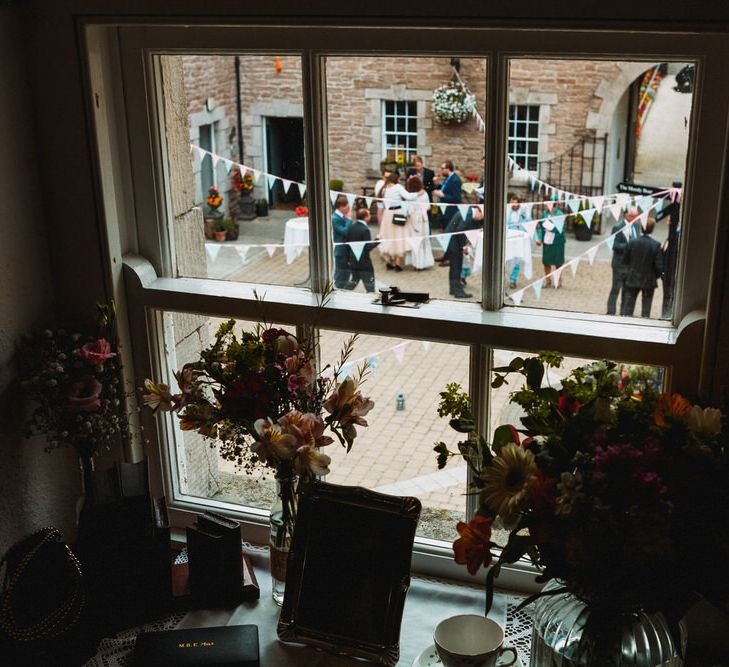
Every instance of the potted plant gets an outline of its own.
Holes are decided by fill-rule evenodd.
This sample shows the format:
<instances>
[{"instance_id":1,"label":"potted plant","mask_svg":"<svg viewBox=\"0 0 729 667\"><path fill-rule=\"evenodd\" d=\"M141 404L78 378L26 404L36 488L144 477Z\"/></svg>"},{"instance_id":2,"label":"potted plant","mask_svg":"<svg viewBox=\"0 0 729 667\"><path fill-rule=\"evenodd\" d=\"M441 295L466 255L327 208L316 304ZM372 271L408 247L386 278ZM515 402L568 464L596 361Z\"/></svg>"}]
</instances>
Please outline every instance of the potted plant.
<instances>
[{"instance_id":1,"label":"potted plant","mask_svg":"<svg viewBox=\"0 0 729 667\"><path fill-rule=\"evenodd\" d=\"M205 238L212 240L214 237L215 221L222 218L223 214L220 208L223 200L218 188L213 184L209 189L205 202L204 210Z\"/></svg>"},{"instance_id":2,"label":"potted plant","mask_svg":"<svg viewBox=\"0 0 729 667\"><path fill-rule=\"evenodd\" d=\"M576 240L581 241L590 241L592 236L592 224L587 224L582 215L579 212L572 218L573 222L573 228ZM588 204L584 203L580 208L581 209L587 208Z\"/></svg>"},{"instance_id":3,"label":"potted plant","mask_svg":"<svg viewBox=\"0 0 729 667\"><path fill-rule=\"evenodd\" d=\"M248 220L256 218L256 204L252 197L252 193L254 189L255 185L253 174L248 170L243 174L239 169L235 169L231 175L231 182L235 190L239 193L237 218Z\"/></svg>"},{"instance_id":4,"label":"potted plant","mask_svg":"<svg viewBox=\"0 0 729 667\"><path fill-rule=\"evenodd\" d=\"M215 222L214 229L214 236L216 241L221 242L226 240L227 232L224 220L219 220Z\"/></svg>"},{"instance_id":5,"label":"potted plant","mask_svg":"<svg viewBox=\"0 0 729 667\"><path fill-rule=\"evenodd\" d=\"M437 121L443 124L461 124L474 114L475 98L469 89L460 81L452 80L447 84L442 85L433 92L432 101L432 111Z\"/></svg>"},{"instance_id":6,"label":"potted plant","mask_svg":"<svg viewBox=\"0 0 729 667\"><path fill-rule=\"evenodd\" d=\"M232 241L236 241L239 236L239 225L237 221L229 218L224 218L223 223L226 233L226 240Z\"/></svg>"},{"instance_id":7,"label":"potted plant","mask_svg":"<svg viewBox=\"0 0 729 667\"><path fill-rule=\"evenodd\" d=\"M261 198L256 200L256 215L259 217L268 217L268 202L266 198Z\"/></svg>"}]
</instances>

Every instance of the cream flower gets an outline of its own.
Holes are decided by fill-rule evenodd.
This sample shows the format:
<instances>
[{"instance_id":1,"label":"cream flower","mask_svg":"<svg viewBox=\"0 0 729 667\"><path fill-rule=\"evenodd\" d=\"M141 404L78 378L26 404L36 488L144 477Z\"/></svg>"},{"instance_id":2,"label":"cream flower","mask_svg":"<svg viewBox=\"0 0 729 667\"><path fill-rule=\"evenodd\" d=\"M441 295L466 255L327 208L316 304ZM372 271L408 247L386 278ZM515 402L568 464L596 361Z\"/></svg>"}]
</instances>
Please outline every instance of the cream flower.
<instances>
[{"instance_id":1,"label":"cream flower","mask_svg":"<svg viewBox=\"0 0 729 667\"><path fill-rule=\"evenodd\" d=\"M329 466L331 459L328 455L320 453L314 448L309 445L305 445L297 448L294 463L294 467L297 473L302 476L314 475L315 476L323 476L330 474Z\"/></svg>"},{"instance_id":2,"label":"cream flower","mask_svg":"<svg viewBox=\"0 0 729 667\"><path fill-rule=\"evenodd\" d=\"M284 432L280 425L268 418L255 420L254 427L258 437L251 447L252 450L264 464L275 465L277 461L291 459L295 456L297 442L294 436Z\"/></svg>"},{"instance_id":3,"label":"cream flower","mask_svg":"<svg viewBox=\"0 0 729 667\"><path fill-rule=\"evenodd\" d=\"M555 510L555 514L560 515L566 515L571 514L574 504L584 497L581 472L577 471L574 475L568 472L562 472L558 486L560 493L556 500L557 506Z\"/></svg>"},{"instance_id":4,"label":"cream flower","mask_svg":"<svg viewBox=\"0 0 729 667\"><path fill-rule=\"evenodd\" d=\"M171 393L168 385L162 383L158 384L154 383L150 379L146 379L144 383L145 388L149 393L143 395L144 404L150 407L155 411L159 409L166 412L174 410L176 406L175 398Z\"/></svg>"},{"instance_id":5,"label":"cream flower","mask_svg":"<svg viewBox=\"0 0 729 667\"><path fill-rule=\"evenodd\" d=\"M721 433L721 410L709 407L703 409L696 405L693 405L686 415L688 428L692 431L715 435Z\"/></svg>"},{"instance_id":6,"label":"cream flower","mask_svg":"<svg viewBox=\"0 0 729 667\"><path fill-rule=\"evenodd\" d=\"M294 438L298 447L304 446L317 447L325 446L334 442L331 437L323 435L325 425L321 417L312 413L302 413L296 410L292 410L277 421L283 431Z\"/></svg>"},{"instance_id":7,"label":"cream flower","mask_svg":"<svg viewBox=\"0 0 729 667\"><path fill-rule=\"evenodd\" d=\"M324 404L324 408L331 414L331 420L340 424L345 438L350 445L356 436L355 424L367 427L367 421L363 418L374 406L374 402L369 398L365 398L356 388L356 384L350 377L339 384L330 397Z\"/></svg>"},{"instance_id":8,"label":"cream flower","mask_svg":"<svg viewBox=\"0 0 729 667\"><path fill-rule=\"evenodd\" d=\"M536 481L536 466L533 453L515 444L509 444L502 447L489 466L481 472L480 476L484 483L484 487L481 492L481 498L501 519L504 525L513 527L518 519L519 512L525 507L531 487Z\"/></svg>"}]
</instances>

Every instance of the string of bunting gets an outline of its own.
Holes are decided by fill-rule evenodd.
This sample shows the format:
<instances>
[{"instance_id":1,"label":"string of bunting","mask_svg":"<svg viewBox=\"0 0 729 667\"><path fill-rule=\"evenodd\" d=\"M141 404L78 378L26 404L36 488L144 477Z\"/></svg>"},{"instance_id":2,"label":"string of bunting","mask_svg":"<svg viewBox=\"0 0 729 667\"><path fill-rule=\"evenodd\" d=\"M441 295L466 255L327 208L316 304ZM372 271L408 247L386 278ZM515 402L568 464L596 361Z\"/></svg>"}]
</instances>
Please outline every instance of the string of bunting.
<instances>
[{"instance_id":1,"label":"string of bunting","mask_svg":"<svg viewBox=\"0 0 729 667\"><path fill-rule=\"evenodd\" d=\"M339 381L343 380L350 375L359 364L364 363L368 366L371 372L376 372L380 358L387 353L392 353L399 365L403 364L406 350L411 344L416 344L416 341L402 341L394 345L349 361L339 368L339 372L337 377ZM334 371L334 367L330 366L322 370L322 375L331 375ZM430 348L430 341L419 341L424 351L427 352Z\"/></svg>"}]
</instances>

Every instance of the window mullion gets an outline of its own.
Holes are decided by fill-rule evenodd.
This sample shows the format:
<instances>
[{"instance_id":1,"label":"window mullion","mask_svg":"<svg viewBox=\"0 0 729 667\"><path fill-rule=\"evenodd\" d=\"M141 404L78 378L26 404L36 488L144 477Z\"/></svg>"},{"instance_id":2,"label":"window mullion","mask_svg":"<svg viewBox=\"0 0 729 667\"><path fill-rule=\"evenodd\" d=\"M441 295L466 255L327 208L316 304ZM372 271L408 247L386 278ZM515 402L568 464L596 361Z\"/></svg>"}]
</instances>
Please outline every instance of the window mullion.
<instances>
[{"instance_id":1,"label":"window mullion","mask_svg":"<svg viewBox=\"0 0 729 667\"><path fill-rule=\"evenodd\" d=\"M502 223L502 203L504 199L506 128L505 110L508 110L508 58L495 52L487 57L487 74L485 132L485 137L490 137L485 147L486 158L484 180L485 231L483 247L482 278L483 307L487 310L497 310L502 306L504 273L503 267L504 227Z\"/></svg>"},{"instance_id":2,"label":"window mullion","mask_svg":"<svg viewBox=\"0 0 729 667\"><path fill-rule=\"evenodd\" d=\"M477 430L485 439L489 439L490 390L490 385L489 381L493 356L491 347L477 344L470 347L469 371L469 392L473 413L475 417ZM478 496L473 494L467 494L466 516L469 519L474 515L478 507ZM469 487L473 479L473 474L469 466L468 470L467 483Z\"/></svg>"},{"instance_id":3,"label":"window mullion","mask_svg":"<svg viewBox=\"0 0 729 667\"><path fill-rule=\"evenodd\" d=\"M326 284L331 281L331 267L333 253L331 223L329 217L327 113L325 69L323 57L315 51L307 50L302 53L302 78L304 137L304 151L306 168L307 196L309 207L309 234L310 242L309 253L311 288L315 293L324 291Z\"/></svg>"}]
</instances>

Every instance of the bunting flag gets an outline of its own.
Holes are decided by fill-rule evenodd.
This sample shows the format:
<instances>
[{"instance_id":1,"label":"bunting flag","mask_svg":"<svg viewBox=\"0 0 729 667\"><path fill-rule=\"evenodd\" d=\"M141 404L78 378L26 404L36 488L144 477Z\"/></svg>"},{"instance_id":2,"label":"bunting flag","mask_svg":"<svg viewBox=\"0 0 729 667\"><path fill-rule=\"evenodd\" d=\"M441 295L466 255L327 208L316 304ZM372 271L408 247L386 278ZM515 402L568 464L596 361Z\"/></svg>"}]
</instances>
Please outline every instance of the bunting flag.
<instances>
[{"instance_id":1,"label":"bunting flag","mask_svg":"<svg viewBox=\"0 0 729 667\"><path fill-rule=\"evenodd\" d=\"M627 224L623 226L620 230L620 231L629 242L630 239L632 226L632 222L631 224Z\"/></svg>"},{"instance_id":2,"label":"bunting flag","mask_svg":"<svg viewBox=\"0 0 729 667\"><path fill-rule=\"evenodd\" d=\"M405 349L409 342L405 342L397 345L392 348L393 355L394 355L397 361L400 365L404 362Z\"/></svg>"},{"instance_id":3,"label":"bunting flag","mask_svg":"<svg viewBox=\"0 0 729 667\"><path fill-rule=\"evenodd\" d=\"M352 363L345 363L338 369L337 378L338 382L339 380L343 381L350 375L352 371Z\"/></svg>"},{"instance_id":4,"label":"bunting flag","mask_svg":"<svg viewBox=\"0 0 729 667\"><path fill-rule=\"evenodd\" d=\"M352 194L347 194L346 197L348 204L351 210L352 209L354 205L355 200L355 196Z\"/></svg>"},{"instance_id":5,"label":"bunting flag","mask_svg":"<svg viewBox=\"0 0 729 667\"><path fill-rule=\"evenodd\" d=\"M354 241L349 243L350 248L355 257L356 261L359 261L365 246L367 242L361 241Z\"/></svg>"},{"instance_id":6,"label":"bunting flag","mask_svg":"<svg viewBox=\"0 0 729 667\"><path fill-rule=\"evenodd\" d=\"M424 340L422 341L421 342L422 346L425 352L428 352L430 348L430 341Z\"/></svg>"},{"instance_id":7,"label":"bunting flag","mask_svg":"<svg viewBox=\"0 0 729 667\"><path fill-rule=\"evenodd\" d=\"M534 238L534 234L538 221L531 220L533 221L522 222L522 226L528 234L530 238Z\"/></svg>"},{"instance_id":8,"label":"bunting flag","mask_svg":"<svg viewBox=\"0 0 729 667\"><path fill-rule=\"evenodd\" d=\"M439 205L438 203L439 210L440 208L441 215L445 214L445 213L447 209L447 204L440 203Z\"/></svg>"},{"instance_id":9,"label":"bunting flag","mask_svg":"<svg viewBox=\"0 0 729 667\"><path fill-rule=\"evenodd\" d=\"M617 203L610 205L607 207L610 213L616 222L617 223L621 219L622 215L623 207Z\"/></svg>"},{"instance_id":10,"label":"bunting flag","mask_svg":"<svg viewBox=\"0 0 729 667\"><path fill-rule=\"evenodd\" d=\"M569 263L573 278L574 277L576 276L577 269L580 262L580 257L577 257L572 260Z\"/></svg>"},{"instance_id":11,"label":"bunting flag","mask_svg":"<svg viewBox=\"0 0 729 667\"><path fill-rule=\"evenodd\" d=\"M245 176L246 173L248 169L245 165L241 164L236 164L237 169L240 173L241 177Z\"/></svg>"},{"instance_id":12,"label":"bunting flag","mask_svg":"<svg viewBox=\"0 0 729 667\"><path fill-rule=\"evenodd\" d=\"M371 208L373 201L373 197L368 196L364 197L364 198L366 206L368 209Z\"/></svg>"},{"instance_id":13,"label":"bunting flag","mask_svg":"<svg viewBox=\"0 0 729 667\"><path fill-rule=\"evenodd\" d=\"M281 178L282 183L283 187L283 188L286 193L288 193L293 183L291 180Z\"/></svg>"},{"instance_id":14,"label":"bunting flag","mask_svg":"<svg viewBox=\"0 0 729 667\"><path fill-rule=\"evenodd\" d=\"M557 230L561 234L564 229L566 216L562 215L563 216L558 216L550 217L550 219L554 224Z\"/></svg>"},{"instance_id":15,"label":"bunting flag","mask_svg":"<svg viewBox=\"0 0 729 667\"><path fill-rule=\"evenodd\" d=\"M414 235L407 237L408 243L412 252L417 253L420 247L423 242L423 236Z\"/></svg>"},{"instance_id":16,"label":"bunting flag","mask_svg":"<svg viewBox=\"0 0 729 667\"><path fill-rule=\"evenodd\" d=\"M255 183L257 184L259 180L262 173L261 171L254 169L252 170L254 182ZM278 177L273 177L276 178Z\"/></svg>"},{"instance_id":17,"label":"bunting flag","mask_svg":"<svg viewBox=\"0 0 729 667\"><path fill-rule=\"evenodd\" d=\"M467 204L458 204L457 208L462 218L463 218L465 221L468 214L469 205Z\"/></svg>"},{"instance_id":18,"label":"bunting flag","mask_svg":"<svg viewBox=\"0 0 729 667\"><path fill-rule=\"evenodd\" d=\"M377 355L373 354L366 359L366 363L371 372L374 373L376 372L379 364L379 359Z\"/></svg>"},{"instance_id":19,"label":"bunting flag","mask_svg":"<svg viewBox=\"0 0 729 667\"><path fill-rule=\"evenodd\" d=\"M598 244L588 249L585 253L590 265L592 266L598 249Z\"/></svg>"},{"instance_id":20,"label":"bunting flag","mask_svg":"<svg viewBox=\"0 0 729 667\"><path fill-rule=\"evenodd\" d=\"M338 195L338 193L334 191L330 191L329 196L330 194L330 200L333 207L334 205Z\"/></svg>"},{"instance_id":21,"label":"bunting flag","mask_svg":"<svg viewBox=\"0 0 729 667\"><path fill-rule=\"evenodd\" d=\"M611 234L611 236L607 238L606 243L609 248L612 252L614 244L615 240L615 236Z\"/></svg>"},{"instance_id":22,"label":"bunting flag","mask_svg":"<svg viewBox=\"0 0 729 667\"><path fill-rule=\"evenodd\" d=\"M641 211L646 211L653 207L653 201L652 197L644 197L636 202Z\"/></svg>"},{"instance_id":23,"label":"bunting flag","mask_svg":"<svg viewBox=\"0 0 729 667\"><path fill-rule=\"evenodd\" d=\"M531 286L534 291L537 300L541 299L540 298L541 293L543 284L543 279L539 277Z\"/></svg>"},{"instance_id":24,"label":"bunting flag","mask_svg":"<svg viewBox=\"0 0 729 667\"><path fill-rule=\"evenodd\" d=\"M202 162L202 161L207 153L204 149L199 146L194 146L198 155L200 161Z\"/></svg>"},{"instance_id":25,"label":"bunting flag","mask_svg":"<svg viewBox=\"0 0 729 667\"><path fill-rule=\"evenodd\" d=\"M515 305L519 306L520 305L524 295L524 289L522 289L515 292L510 295L509 295Z\"/></svg>"},{"instance_id":26,"label":"bunting flag","mask_svg":"<svg viewBox=\"0 0 729 667\"><path fill-rule=\"evenodd\" d=\"M639 222L641 226L641 229L645 230L647 221L648 214L648 210L647 210L643 212L635 219L634 223Z\"/></svg>"},{"instance_id":27,"label":"bunting flag","mask_svg":"<svg viewBox=\"0 0 729 667\"><path fill-rule=\"evenodd\" d=\"M297 183L297 185L299 192L300 197L303 198L306 192L307 188L306 184L301 183Z\"/></svg>"},{"instance_id":28,"label":"bunting flag","mask_svg":"<svg viewBox=\"0 0 729 667\"><path fill-rule=\"evenodd\" d=\"M273 188L278 180L279 179L275 176L268 174L267 175L267 182L269 190Z\"/></svg>"},{"instance_id":29,"label":"bunting flag","mask_svg":"<svg viewBox=\"0 0 729 667\"><path fill-rule=\"evenodd\" d=\"M631 204L631 196L625 193L618 193L616 196L616 203L620 205L620 207L624 209Z\"/></svg>"},{"instance_id":30,"label":"bunting flag","mask_svg":"<svg viewBox=\"0 0 729 667\"><path fill-rule=\"evenodd\" d=\"M249 248L249 246L245 245L239 245L241 246L236 246L236 250L238 253L241 263L245 263L246 256L248 252Z\"/></svg>"},{"instance_id":31,"label":"bunting flag","mask_svg":"<svg viewBox=\"0 0 729 667\"><path fill-rule=\"evenodd\" d=\"M528 218L532 218L532 210L533 204L532 202L528 202L522 205L526 213Z\"/></svg>"},{"instance_id":32,"label":"bunting flag","mask_svg":"<svg viewBox=\"0 0 729 667\"><path fill-rule=\"evenodd\" d=\"M466 230L465 234L469 242L475 247L478 243L480 238L483 234L483 229L473 229L471 230Z\"/></svg>"},{"instance_id":33,"label":"bunting flag","mask_svg":"<svg viewBox=\"0 0 729 667\"><path fill-rule=\"evenodd\" d=\"M214 169L215 167L216 169L217 165L221 158L219 155L212 153L211 152L211 156Z\"/></svg>"},{"instance_id":34,"label":"bunting flag","mask_svg":"<svg viewBox=\"0 0 729 667\"><path fill-rule=\"evenodd\" d=\"M450 240L451 234L437 234L435 237L437 241L441 247L442 251L445 252Z\"/></svg>"},{"instance_id":35,"label":"bunting flag","mask_svg":"<svg viewBox=\"0 0 729 667\"><path fill-rule=\"evenodd\" d=\"M582 204L582 200L578 199L573 199L566 201L567 205L573 214L577 214Z\"/></svg>"},{"instance_id":36,"label":"bunting flag","mask_svg":"<svg viewBox=\"0 0 729 667\"><path fill-rule=\"evenodd\" d=\"M602 209L605 198L604 196L594 196L589 198L590 206L596 209L600 210Z\"/></svg>"},{"instance_id":37,"label":"bunting flag","mask_svg":"<svg viewBox=\"0 0 729 667\"><path fill-rule=\"evenodd\" d=\"M227 173L231 173L230 172L234 164L232 160L225 158L223 158L224 167L225 167Z\"/></svg>"},{"instance_id":38,"label":"bunting flag","mask_svg":"<svg viewBox=\"0 0 729 667\"><path fill-rule=\"evenodd\" d=\"M594 208L592 209L587 209L581 212L580 214L585 222L586 226L590 226L593 218L596 212Z\"/></svg>"},{"instance_id":39,"label":"bunting flag","mask_svg":"<svg viewBox=\"0 0 729 667\"><path fill-rule=\"evenodd\" d=\"M206 243L205 245L205 249L211 262L214 263L219 253L222 246L218 244Z\"/></svg>"},{"instance_id":40,"label":"bunting flag","mask_svg":"<svg viewBox=\"0 0 729 667\"><path fill-rule=\"evenodd\" d=\"M269 244L271 245L266 245L264 246L269 256L269 257L273 257L276 251L277 245Z\"/></svg>"},{"instance_id":41,"label":"bunting flag","mask_svg":"<svg viewBox=\"0 0 729 667\"><path fill-rule=\"evenodd\" d=\"M552 279L555 286L559 286L561 280L561 276L564 266L560 266L562 267L559 267L553 272L551 274Z\"/></svg>"}]
</instances>

